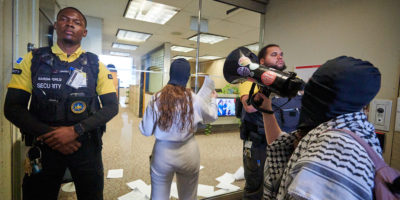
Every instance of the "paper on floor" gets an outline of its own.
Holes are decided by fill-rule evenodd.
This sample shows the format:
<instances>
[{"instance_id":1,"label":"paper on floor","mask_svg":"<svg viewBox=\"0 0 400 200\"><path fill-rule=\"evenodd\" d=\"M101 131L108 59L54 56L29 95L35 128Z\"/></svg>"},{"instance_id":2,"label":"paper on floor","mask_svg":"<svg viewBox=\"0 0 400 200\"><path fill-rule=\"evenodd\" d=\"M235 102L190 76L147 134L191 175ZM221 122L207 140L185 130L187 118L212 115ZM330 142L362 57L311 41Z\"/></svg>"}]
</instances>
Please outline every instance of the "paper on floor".
<instances>
[{"instance_id":1,"label":"paper on floor","mask_svg":"<svg viewBox=\"0 0 400 200\"><path fill-rule=\"evenodd\" d=\"M118 197L118 200L148 200L150 199L146 197L145 194L144 194L137 190L134 190L122 196Z\"/></svg>"},{"instance_id":2,"label":"paper on floor","mask_svg":"<svg viewBox=\"0 0 400 200\"><path fill-rule=\"evenodd\" d=\"M140 191L141 192L146 195L146 197L150 198L151 192L151 185L147 185L143 180L139 179L138 180L127 183L127 184L130 188L135 190L135 189Z\"/></svg>"},{"instance_id":3,"label":"paper on floor","mask_svg":"<svg viewBox=\"0 0 400 200\"><path fill-rule=\"evenodd\" d=\"M198 184L198 188L197 195L199 196L206 197L210 197L214 192L214 186L205 185L201 184Z\"/></svg>"},{"instance_id":4,"label":"paper on floor","mask_svg":"<svg viewBox=\"0 0 400 200\"><path fill-rule=\"evenodd\" d=\"M240 189L240 187L233 185L229 183L224 183L223 182L219 183L216 187L221 189L225 189L231 191L236 191Z\"/></svg>"},{"instance_id":5,"label":"paper on floor","mask_svg":"<svg viewBox=\"0 0 400 200\"><path fill-rule=\"evenodd\" d=\"M232 183L236 180L235 179L234 175L226 172L225 174L215 179L218 181L224 183Z\"/></svg>"},{"instance_id":6,"label":"paper on floor","mask_svg":"<svg viewBox=\"0 0 400 200\"><path fill-rule=\"evenodd\" d=\"M176 182L172 182L171 187L170 194L170 198L172 196L173 197L177 199L178 199L178 192Z\"/></svg>"},{"instance_id":7,"label":"paper on floor","mask_svg":"<svg viewBox=\"0 0 400 200\"><path fill-rule=\"evenodd\" d=\"M111 169L113 170L109 170L108 173L107 178L122 178L123 176L123 169Z\"/></svg>"},{"instance_id":8,"label":"paper on floor","mask_svg":"<svg viewBox=\"0 0 400 200\"><path fill-rule=\"evenodd\" d=\"M75 192L75 187L74 182L70 182L65 184L61 187L62 189L62 191L67 192Z\"/></svg>"},{"instance_id":9,"label":"paper on floor","mask_svg":"<svg viewBox=\"0 0 400 200\"><path fill-rule=\"evenodd\" d=\"M244 178L244 169L242 165L234 174L235 180L243 180Z\"/></svg>"},{"instance_id":10,"label":"paper on floor","mask_svg":"<svg viewBox=\"0 0 400 200\"><path fill-rule=\"evenodd\" d=\"M204 166L200 165L200 170L204 168Z\"/></svg>"}]
</instances>

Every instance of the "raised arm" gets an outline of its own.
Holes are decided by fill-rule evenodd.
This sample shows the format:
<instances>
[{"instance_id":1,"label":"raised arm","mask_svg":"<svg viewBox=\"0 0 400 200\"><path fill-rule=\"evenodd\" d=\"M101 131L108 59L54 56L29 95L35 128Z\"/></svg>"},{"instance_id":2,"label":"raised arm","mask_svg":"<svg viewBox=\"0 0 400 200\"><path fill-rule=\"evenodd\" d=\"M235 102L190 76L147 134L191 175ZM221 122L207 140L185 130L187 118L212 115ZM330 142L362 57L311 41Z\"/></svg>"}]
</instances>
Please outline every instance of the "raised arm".
<instances>
[{"instance_id":1,"label":"raised arm","mask_svg":"<svg viewBox=\"0 0 400 200\"><path fill-rule=\"evenodd\" d=\"M278 124L274 114L262 113L263 117L264 127L266 139L268 144L272 143L280 136L282 132ZM257 101L261 99L263 100L262 105L259 107L268 110L272 110L271 100L261 93L258 93L255 98L256 102Z\"/></svg>"}]
</instances>

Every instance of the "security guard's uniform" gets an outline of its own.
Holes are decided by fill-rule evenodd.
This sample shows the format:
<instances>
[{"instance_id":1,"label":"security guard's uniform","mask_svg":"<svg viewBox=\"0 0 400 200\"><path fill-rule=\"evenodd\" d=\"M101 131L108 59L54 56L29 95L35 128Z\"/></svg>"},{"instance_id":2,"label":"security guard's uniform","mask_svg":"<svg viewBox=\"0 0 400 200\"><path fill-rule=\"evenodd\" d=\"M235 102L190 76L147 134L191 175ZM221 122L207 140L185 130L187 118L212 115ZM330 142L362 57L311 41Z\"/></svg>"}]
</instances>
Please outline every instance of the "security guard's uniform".
<instances>
[{"instance_id":1,"label":"security guard's uniform","mask_svg":"<svg viewBox=\"0 0 400 200\"><path fill-rule=\"evenodd\" d=\"M263 120L261 112L247 113L243 107L241 118L240 136L243 141L243 159L244 175L246 181L244 190L243 199L248 200L252 199L257 200L262 199L263 187L263 180L264 166L266 158L266 149L267 145L264 128ZM297 96L286 104L289 98L273 97L271 100L275 116L282 131L291 132L295 130L299 119L301 100L301 96ZM247 81L239 85L240 97L249 94L252 83L253 82ZM254 94L258 92L257 86L254 91Z\"/></svg>"},{"instance_id":2,"label":"security guard's uniform","mask_svg":"<svg viewBox=\"0 0 400 200\"><path fill-rule=\"evenodd\" d=\"M113 83L112 76L105 66L99 61L96 55L83 51L80 46L73 54L67 56L57 44L50 48L41 48L29 53L22 58L18 59L8 88L22 90L31 94L31 101L29 112L34 116L34 120L23 121L19 119L11 121L20 128L26 137L26 144L30 146L36 137L52 130L51 127L64 126L70 126L80 123L87 131L76 139L82 144L79 150L69 155L64 155L57 151L53 150L45 144L40 144L42 171L29 176L25 175L23 183L23 193L24 199L57 199L59 187L67 166L70 170L77 190L78 199L102 199L104 180L101 152L102 146L101 139L106 121L96 120L101 118L88 119L100 110L99 96L116 92ZM5 109L6 116L10 116L10 111L7 111L6 105L12 105L11 98L7 93ZM118 104L116 110L114 106L110 119L118 112ZM38 120L36 127L28 122Z\"/></svg>"}]
</instances>

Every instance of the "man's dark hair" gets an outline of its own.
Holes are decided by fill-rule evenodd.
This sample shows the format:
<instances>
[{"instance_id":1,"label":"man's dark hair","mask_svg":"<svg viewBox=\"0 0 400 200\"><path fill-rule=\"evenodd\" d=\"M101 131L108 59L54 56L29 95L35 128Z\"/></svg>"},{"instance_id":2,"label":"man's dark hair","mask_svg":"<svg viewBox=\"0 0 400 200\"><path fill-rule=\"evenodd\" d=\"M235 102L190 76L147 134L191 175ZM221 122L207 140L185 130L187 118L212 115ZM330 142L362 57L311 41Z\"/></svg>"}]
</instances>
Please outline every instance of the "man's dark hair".
<instances>
[{"instance_id":1,"label":"man's dark hair","mask_svg":"<svg viewBox=\"0 0 400 200\"><path fill-rule=\"evenodd\" d=\"M279 45L275 44L269 44L265 46L259 51L258 55L258 59L261 60L261 58L265 58L264 57L267 52L267 49L271 47L280 47Z\"/></svg>"},{"instance_id":2,"label":"man's dark hair","mask_svg":"<svg viewBox=\"0 0 400 200\"><path fill-rule=\"evenodd\" d=\"M62 12L68 9L71 9L77 12L81 15L84 20L85 26L86 29L87 25L87 21L84 15L81 11L74 7L66 7L62 9L57 13L57 20L59 16L61 12Z\"/></svg>"}]
</instances>

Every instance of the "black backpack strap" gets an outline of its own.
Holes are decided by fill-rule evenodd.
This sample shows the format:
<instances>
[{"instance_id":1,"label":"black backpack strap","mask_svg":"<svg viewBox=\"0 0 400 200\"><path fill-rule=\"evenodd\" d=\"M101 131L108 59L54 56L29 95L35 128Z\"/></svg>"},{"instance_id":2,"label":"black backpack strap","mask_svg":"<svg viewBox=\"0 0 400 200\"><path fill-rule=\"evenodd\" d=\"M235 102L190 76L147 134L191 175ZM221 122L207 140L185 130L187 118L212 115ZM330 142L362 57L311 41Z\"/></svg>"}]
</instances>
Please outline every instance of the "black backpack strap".
<instances>
[{"instance_id":1,"label":"black backpack strap","mask_svg":"<svg viewBox=\"0 0 400 200\"><path fill-rule=\"evenodd\" d=\"M34 49L32 52L31 68L31 77L34 77L39 67L41 62L45 62L47 64L53 67L54 55L52 52L50 47L41 47L43 48Z\"/></svg>"},{"instance_id":2,"label":"black backpack strap","mask_svg":"<svg viewBox=\"0 0 400 200\"><path fill-rule=\"evenodd\" d=\"M82 63L83 65L87 65L95 76L96 82L96 86L97 88L97 84L98 74L100 69L99 64L99 60L97 55L93 53L89 52L86 52L85 54L87 63Z\"/></svg>"}]
</instances>

